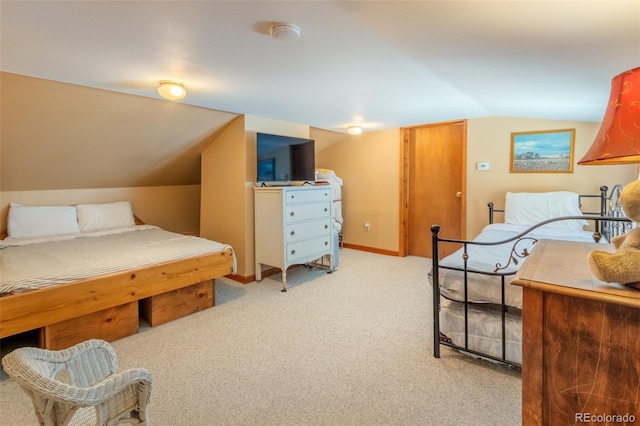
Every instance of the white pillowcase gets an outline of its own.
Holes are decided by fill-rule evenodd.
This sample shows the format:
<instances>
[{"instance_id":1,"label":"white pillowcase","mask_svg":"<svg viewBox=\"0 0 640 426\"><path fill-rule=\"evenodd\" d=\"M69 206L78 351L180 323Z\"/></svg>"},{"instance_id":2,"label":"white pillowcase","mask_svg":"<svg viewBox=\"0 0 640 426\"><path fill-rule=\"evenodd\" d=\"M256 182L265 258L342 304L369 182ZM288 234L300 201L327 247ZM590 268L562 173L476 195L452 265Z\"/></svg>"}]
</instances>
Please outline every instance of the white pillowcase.
<instances>
[{"instance_id":1,"label":"white pillowcase","mask_svg":"<svg viewBox=\"0 0 640 426\"><path fill-rule=\"evenodd\" d=\"M10 203L7 233L9 237L20 238L36 238L75 234L80 232L78 225L76 210L75 206L25 206L14 203Z\"/></svg>"},{"instance_id":2,"label":"white pillowcase","mask_svg":"<svg viewBox=\"0 0 640 426\"><path fill-rule=\"evenodd\" d=\"M135 226L135 222L130 201L120 201L118 202L95 204L80 204L76 206L78 222L80 231L85 233L90 232L102 231L120 228Z\"/></svg>"},{"instance_id":3,"label":"white pillowcase","mask_svg":"<svg viewBox=\"0 0 640 426\"><path fill-rule=\"evenodd\" d=\"M566 191L557 191L555 192L533 193L515 193L507 192L505 206L505 223L530 226L549 219L565 216L582 216L583 214L579 205L579 197L577 193ZM585 220L564 220L550 223L544 226L551 228L560 228L576 230L582 230L584 226L589 223Z\"/></svg>"}]
</instances>

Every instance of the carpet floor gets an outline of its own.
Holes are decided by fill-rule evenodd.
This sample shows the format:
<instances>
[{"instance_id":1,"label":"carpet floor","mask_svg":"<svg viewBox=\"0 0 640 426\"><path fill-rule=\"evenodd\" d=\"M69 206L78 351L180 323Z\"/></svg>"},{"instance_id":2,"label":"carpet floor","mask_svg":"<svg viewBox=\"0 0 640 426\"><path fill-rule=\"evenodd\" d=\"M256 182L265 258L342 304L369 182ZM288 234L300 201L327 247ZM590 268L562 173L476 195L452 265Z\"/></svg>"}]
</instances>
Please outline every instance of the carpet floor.
<instances>
[{"instance_id":1,"label":"carpet floor","mask_svg":"<svg viewBox=\"0 0 640 426\"><path fill-rule=\"evenodd\" d=\"M289 292L280 293L280 274L244 285L225 278L216 280L216 307L155 327L143 327L140 333L113 342L121 369L140 366L150 369L154 379L150 412L152 424L159 426L194 425L521 425L521 377L518 371L473 358L444 347L439 360L432 356L432 319L431 290L427 277L431 260L413 256L395 257L342 248L339 269L330 274L323 270L298 267L287 272ZM3 372L0 376L0 424L17 426L38 424L29 399ZM4 339L2 351L10 350L15 341Z\"/></svg>"}]
</instances>

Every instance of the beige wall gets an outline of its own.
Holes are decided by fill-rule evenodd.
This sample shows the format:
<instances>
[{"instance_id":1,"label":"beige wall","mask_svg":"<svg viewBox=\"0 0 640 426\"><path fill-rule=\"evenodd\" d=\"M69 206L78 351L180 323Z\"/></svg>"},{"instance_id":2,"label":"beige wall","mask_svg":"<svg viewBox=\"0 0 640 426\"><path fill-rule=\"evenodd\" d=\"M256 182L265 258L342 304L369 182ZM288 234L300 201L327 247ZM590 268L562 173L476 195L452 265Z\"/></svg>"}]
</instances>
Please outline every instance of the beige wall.
<instances>
[{"instance_id":1,"label":"beige wall","mask_svg":"<svg viewBox=\"0 0 640 426\"><path fill-rule=\"evenodd\" d=\"M627 184L637 177L637 166L579 166L575 165L591 144L599 127L599 123L545 120L521 118L490 117L468 120L467 151L467 238L474 238L488 222L487 202L493 201L498 209L504 207L503 201L506 192L569 190L581 193L597 194L601 185L613 186L618 183ZM336 174L344 180L343 195L344 243L358 245L395 252L399 250L399 201L400 129L394 129L378 132L366 132L357 136L345 136L336 143L331 144L317 154L317 166L335 170ZM576 128L574 173L510 173L510 154L511 132ZM476 162L490 162L490 171L476 171ZM371 232L364 231L364 222L371 223Z\"/></svg>"},{"instance_id":2,"label":"beige wall","mask_svg":"<svg viewBox=\"0 0 640 426\"><path fill-rule=\"evenodd\" d=\"M9 73L0 72L0 229L6 229L7 206L11 202L33 205L55 204L59 205L122 200L131 200L135 213L148 223L178 232L198 233L200 218L200 155L205 143L230 121L239 115L164 100L131 95Z\"/></svg>"},{"instance_id":3,"label":"beige wall","mask_svg":"<svg viewBox=\"0 0 640 426\"><path fill-rule=\"evenodd\" d=\"M343 194L344 242L392 252L399 250L399 212L400 128L352 136L297 124L200 108L179 103L112 92L0 72L1 131L0 136L0 227L6 229L7 203L38 204L71 204L129 199L133 204L135 213L147 222L178 232L202 232L204 236L231 243L239 254L240 274L253 274L253 187L255 180L255 131L314 138L316 142L317 166L334 170L344 181ZM600 185L625 184L637 177L636 166L575 166L572 174L509 174L510 132L576 128L575 161L585 153L598 130L598 123L493 117L468 120L467 175L467 237L474 237L486 222L486 203L493 200L499 207L506 191L542 191L564 189L594 194ZM490 162L491 170L479 172L474 168L478 161ZM203 160L201 177L200 154L205 150L210 151ZM206 189L198 180L207 175ZM364 222L372 224L369 233L364 230Z\"/></svg>"},{"instance_id":4,"label":"beige wall","mask_svg":"<svg viewBox=\"0 0 640 426\"><path fill-rule=\"evenodd\" d=\"M247 265L246 224L245 218L247 213L244 184L246 172L245 167L247 154L244 142L244 117L240 116L228 125L209 145L202 154L201 167L201 202L200 235L206 238L230 244L234 249L238 265L238 273L243 275Z\"/></svg>"},{"instance_id":5,"label":"beige wall","mask_svg":"<svg viewBox=\"0 0 640 426\"><path fill-rule=\"evenodd\" d=\"M346 135L340 140L317 153L316 163L317 167L332 169L345 182L342 189L344 222L343 229L343 239L345 243L398 253L399 245L400 150L400 128L382 131L368 132L356 136ZM365 231L364 223L371 223L370 231Z\"/></svg>"},{"instance_id":6,"label":"beige wall","mask_svg":"<svg viewBox=\"0 0 640 426\"><path fill-rule=\"evenodd\" d=\"M200 184L200 155L208 138L238 115L165 100L125 94L8 73L0 72L0 152L0 190L6 191L187 185Z\"/></svg>"},{"instance_id":7,"label":"beige wall","mask_svg":"<svg viewBox=\"0 0 640 426\"><path fill-rule=\"evenodd\" d=\"M584 194L597 194L601 185L612 186L619 183L624 184L631 182L637 175L637 166L580 166L576 164L593 142L599 128L600 123L496 117L468 119L467 180L467 236L472 237L478 234L487 222L487 202L493 201L498 208L504 207L505 192L535 192L561 190L568 190ZM563 129L576 128L573 173L510 173L511 132ZM476 171L476 162L490 162L490 171Z\"/></svg>"},{"instance_id":8,"label":"beige wall","mask_svg":"<svg viewBox=\"0 0 640 426\"><path fill-rule=\"evenodd\" d=\"M12 191L4 191L0 193L1 230L6 230L8 209L11 202L26 205L72 205L84 203L101 203L125 200L131 201L134 213L146 223L159 226L170 231L188 233L197 233L199 229L200 205L200 185L179 185L175 186L113 188L57 190Z\"/></svg>"},{"instance_id":9,"label":"beige wall","mask_svg":"<svg viewBox=\"0 0 640 426\"><path fill-rule=\"evenodd\" d=\"M241 116L236 119L212 140L202 155L201 189L201 219L200 224L201 236L232 245L236 254L238 268L237 275L244 277L250 277L255 274L254 233L254 198L253 190L256 178L256 133L260 132L299 137L309 137L309 126L252 116Z\"/></svg>"}]
</instances>

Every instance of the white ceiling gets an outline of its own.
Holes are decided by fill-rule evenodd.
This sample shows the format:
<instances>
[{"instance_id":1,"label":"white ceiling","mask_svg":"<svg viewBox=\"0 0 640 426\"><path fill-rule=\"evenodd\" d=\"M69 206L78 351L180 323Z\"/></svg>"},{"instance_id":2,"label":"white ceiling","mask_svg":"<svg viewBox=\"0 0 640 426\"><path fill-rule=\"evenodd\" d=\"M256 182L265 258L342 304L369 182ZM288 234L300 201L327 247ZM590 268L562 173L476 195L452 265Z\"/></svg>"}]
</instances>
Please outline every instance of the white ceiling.
<instances>
[{"instance_id":1,"label":"white ceiling","mask_svg":"<svg viewBox=\"0 0 640 426\"><path fill-rule=\"evenodd\" d=\"M608 98L611 78L620 72L640 66L640 0L496 1L10 1L0 1L1 36L0 67L2 71L155 98L159 79L183 80L189 93L181 102L219 110L311 125L322 129L344 131L349 124L361 124L365 131L484 116L514 116L583 121L601 121ZM292 43L270 39L269 27L276 23L292 23L301 27L301 37Z\"/></svg>"}]
</instances>

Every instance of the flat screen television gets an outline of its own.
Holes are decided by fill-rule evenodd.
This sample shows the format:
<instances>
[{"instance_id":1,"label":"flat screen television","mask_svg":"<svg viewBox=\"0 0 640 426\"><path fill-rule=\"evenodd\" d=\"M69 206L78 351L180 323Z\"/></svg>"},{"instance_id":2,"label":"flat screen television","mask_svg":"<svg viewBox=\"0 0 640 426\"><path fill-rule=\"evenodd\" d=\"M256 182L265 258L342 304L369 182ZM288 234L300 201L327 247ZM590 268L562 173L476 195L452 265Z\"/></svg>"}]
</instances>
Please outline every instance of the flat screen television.
<instances>
[{"instance_id":1,"label":"flat screen television","mask_svg":"<svg viewBox=\"0 0 640 426\"><path fill-rule=\"evenodd\" d=\"M315 182L315 156L314 139L308 139L262 133L257 133L256 141L257 157L257 182L276 184L285 184L293 182Z\"/></svg>"}]
</instances>

